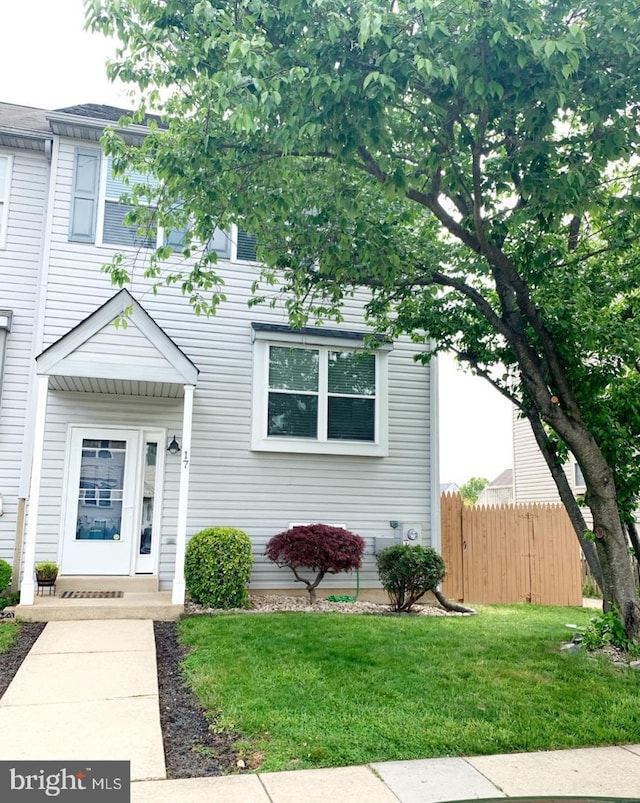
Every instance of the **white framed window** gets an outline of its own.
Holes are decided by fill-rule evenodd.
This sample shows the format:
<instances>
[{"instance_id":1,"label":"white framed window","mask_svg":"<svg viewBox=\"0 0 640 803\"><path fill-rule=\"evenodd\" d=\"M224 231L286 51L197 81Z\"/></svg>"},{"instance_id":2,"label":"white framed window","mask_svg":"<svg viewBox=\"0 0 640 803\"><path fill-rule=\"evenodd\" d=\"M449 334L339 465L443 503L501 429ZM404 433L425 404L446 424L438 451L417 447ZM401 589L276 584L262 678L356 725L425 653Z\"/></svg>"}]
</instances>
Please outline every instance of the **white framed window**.
<instances>
[{"instance_id":1,"label":"white framed window","mask_svg":"<svg viewBox=\"0 0 640 803\"><path fill-rule=\"evenodd\" d=\"M574 486L577 488L582 488L586 487L585 480L581 469L577 461L574 461Z\"/></svg>"},{"instance_id":2,"label":"white framed window","mask_svg":"<svg viewBox=\"0 0 640 803\"><path fill-rule=\"evenodd\" d=\"M109 157L103 160L99 214L98 233L100 244L107 245L154 248L158 245L159 239L153 199L158 186L157 182L137 171L129 170L125 176L114 175L112 159ZM130 195L135 185L147 185L149 192L139 199L137 208L148 212L148 220L135 225L125 223L125 217L137 207L121 201L122 196Z\"/></svg>"},{"instance_id":3,"label":"white framed window","mask_svg":"<svg viewBox=\"0 0 640 803\"><path fill-rule=\"evenodd\" d=\"M9 203L10 188L13 158L12 156L0 154L0 248L4 248L6 244L6 238L8 221Z\"/></svg>"},{"instance_id":4,"label":"white framed window","mask_svg":"<svg viewBox=\"0 0 640 803\"><path fill-rule=\"evenodd\" d=\"M177 250L183 247L186 228L164 231L154 219L154 195L159 183L152 178L138 171L128 171L125 176L114 175L112 158L103 156L97 148L75 148L69 232L69 240L95 244L99 246L121 249L155 248L160 244L166 244ZM216 230L206 246L224 259L236 259L240 261L256 261L256 237L234 226L231 232ZM149 221L146 225L144 220L137 226L125 223L126 215L134 209L133 205L121 201L122 196L130 195L133 185L147 185L149 189L147 197L139 200L138 206L149 211Z\"/></svg>"},{"instance_id":5,"label":"white framed window","mask_svg":"<svg viewBox=\"0 0 640 803\"><path fill-rule=\"evenodd\" d=\"M361 335L354 344L354 338L339 332L327 335L327 330L300 333L257 327L254 323L254 376L252 435L252 449L262 451L379 456L387 455L387 362L389 346L385 344L374 351L364 350Z\"/></svg>"}]
</instances>

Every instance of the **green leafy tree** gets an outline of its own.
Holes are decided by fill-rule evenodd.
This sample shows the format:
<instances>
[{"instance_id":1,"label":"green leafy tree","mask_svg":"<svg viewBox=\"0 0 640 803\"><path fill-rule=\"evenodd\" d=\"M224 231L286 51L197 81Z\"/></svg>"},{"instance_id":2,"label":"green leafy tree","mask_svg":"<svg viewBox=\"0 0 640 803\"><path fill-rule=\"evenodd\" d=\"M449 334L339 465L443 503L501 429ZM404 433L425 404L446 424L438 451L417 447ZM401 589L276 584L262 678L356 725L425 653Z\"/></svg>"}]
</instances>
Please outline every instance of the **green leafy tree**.
<instances>
[{"instance_id":1,"label":"green leafy tree","mask_svg":"<svg viewBox=\"0 0 640 803\"><path fill-rule=\"evenodd\" d=\"M121 48L109 72L141 89L148 107L162 110L167 128L152 124L142 147L130 149L113 133L104 140L117 165L133 163L151 170L163 185L157 209L162 224L190 222L193 240L207 241L214 227L238 223L257 235L265 268L254 300L282 298L293 321L339 316L343 299L364 287L369 321L384 335L407 334L424 345L424 361L431 359L433 342L456 353L460 361L498 388L528 418L606 600L618 606L627 635L640 636L640 603L629 564L625 526L631 519L639 491L640 375L640 193L638 167L640 92L640 17L632 0L248 0L87 0L89 26L120 38ZM205 253L181 271L164 247L145 268L151 282L180 282L199 312L212 312L224 293L213 255ZM570 449L583 471L593 522L591 538L561 468ZM114 282L127 282L131 267L121 258L111 266Z\"/></svg>"},{"instance_id":2,"label":"green leafy tree","mask_svg":"<svg viewBox=\"0 0 640 803\"><path fill-rule=\"evenodd\" d=\"M474 505L483 489L485 488L489 481L485 478L476 477L472 477L460 486L460 494L466 505Z\"/></svg>"}]
</instances>

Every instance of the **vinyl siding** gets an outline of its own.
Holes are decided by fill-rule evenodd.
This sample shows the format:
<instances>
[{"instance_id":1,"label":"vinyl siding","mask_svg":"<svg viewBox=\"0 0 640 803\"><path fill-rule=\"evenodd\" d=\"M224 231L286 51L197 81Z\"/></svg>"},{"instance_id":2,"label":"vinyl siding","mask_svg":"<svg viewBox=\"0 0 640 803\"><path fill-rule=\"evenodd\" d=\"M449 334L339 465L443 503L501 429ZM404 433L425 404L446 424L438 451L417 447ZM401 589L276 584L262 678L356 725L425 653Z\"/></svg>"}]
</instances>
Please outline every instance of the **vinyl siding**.
<instances>
[{"instance_id":1,"label":"vinyl siding","mask_svg":"<svg viewBox=\"0 0 640 803\"><path fill-rule=\"evenodd\" d=\"M0 248L0 308L13 310L12 331L8 334L0 410L0 492L3 498L3 514L0 518L0 558L12 563L14 545L20 476L25 430L25 413L28 402L29 371L32 359L32 344L36 307L41 246L48 185L48 164L44 154L33 151L8 150L0 149L1 154L11 154L13 158L6 243L4 248Z\"/></svg>"},{"instance_id":2,"label":"vinyl siding","mask_svg":"<svg viewBox=\"0 0 640 803\"><path fill-rule=\"evenodd\" d=\"M513 426L514 456L514 490L516 503L538 502L549 503L556 503L561 501L554 481L547 465L539 449L528 421L519 417L514 409ZM575 492L573 474L573 461L572 459L563 467L570 485Z\"/></svg>"},{"instance_id":3,"label":"vinyl siding","mask_svg":"<svg viewBox=\"0 0 640 803\"><path fill-rule=\"evenodd\" d=\"M389 355L389 451L388 458L251 452L251 424L253 357L251 321L286 324L285 310L246 306L252 281L257 277L254 265L220 261L227 299L214 318L197 317L177 287L162 289L156 297L141 278L144 256L132 251L127 254L137 261L131 293L201 371L195 393L188 521L188 536L209 525L231 525L247 530L252 540L256 562L251 580L254 588L292 588L292 574L265 563L262 555L267 539L296 521L341 522L367 539L367 555L360 579L364 587L377 585L372 537L392 534L388 521L395 519L421 526L425 537L430 527L430 446L429 369L412 361L417 349L410 342L397 342ZM164 428L169 438L182 430L182 400L50 392L39 531L38 558L52 557L59 540L65 452L69 425ZM48 280L44 346L52 343L116 293L99 266L110 259L111 249L68 241L74 141L63 141L60 148ZM163 588L172 580L176 525L180 456L166 456L161 540L160 575ZM360 301L348 300L344 310L345 329L363 329ZM128 359L128 353L118 351L120 340L105 329L98 339L109 342L111 359ZM326 588L354 585L354 578L340 576L323 581ZM97 360L96 340L81 349ZM145 351L142 343L134 359Z\"/></svg>"}]
</instances>

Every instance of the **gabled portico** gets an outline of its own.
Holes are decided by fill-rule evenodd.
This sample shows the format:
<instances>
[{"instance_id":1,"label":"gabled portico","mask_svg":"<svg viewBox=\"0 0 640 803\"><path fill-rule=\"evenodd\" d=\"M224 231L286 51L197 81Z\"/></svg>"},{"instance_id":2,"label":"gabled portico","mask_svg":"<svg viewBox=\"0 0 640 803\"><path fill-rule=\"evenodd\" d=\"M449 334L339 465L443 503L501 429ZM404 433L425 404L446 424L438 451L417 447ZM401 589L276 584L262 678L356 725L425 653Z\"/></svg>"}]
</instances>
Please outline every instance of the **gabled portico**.
<instances>
[{"instance_id":1,"label":"gabled portico","mask_svg":"<svg viewBox=\"0 0 640 803\"><path fill-rule=\"evenodd\" d=\"M33 452L20 605L33 605L35 592L34 567L38 550L38 523L48 405L51 391L81 400L86 395L85 407L100 401L114 406L114 397L146 397L157 406L160 398L175 406L182 398L182 432L180 438L179 470L177 507L171 541L175 541L171 602L177 606L184 602L184 556L186 538L193 400L199 370L127 290L122 290L36 357L36 409L33 431ZM159 512L166 448L166 431L153 424L145 425L129 419L114 425L112 412L110 422L88 427L69 421L66 447L64 491L61 508L58 552L62 557L62 573L76 575L112 575L157 574L159 550Z\"/></svg>"}]
</instances>

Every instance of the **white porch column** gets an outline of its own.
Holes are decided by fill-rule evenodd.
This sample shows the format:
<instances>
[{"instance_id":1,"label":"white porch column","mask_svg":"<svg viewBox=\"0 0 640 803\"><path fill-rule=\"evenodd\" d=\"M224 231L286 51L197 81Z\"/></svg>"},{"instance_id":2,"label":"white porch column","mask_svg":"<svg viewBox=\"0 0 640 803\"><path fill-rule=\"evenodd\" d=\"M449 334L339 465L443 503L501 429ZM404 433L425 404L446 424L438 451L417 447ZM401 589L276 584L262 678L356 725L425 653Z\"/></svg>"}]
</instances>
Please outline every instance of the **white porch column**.
<instances>
[{"instance_id":1,"label":"white porch column","mask_svg":"<svg viewBox=\"0 0 640 803\"><path fill-rule=\"evenodd\" d=\"M192 425L194 385L184 385L184 402L182 440L181 465L177 525L177 529L174 579L172 589L172 604L183 604L185 599L185 584L184 573L188 503L190 454L191 446Z\"/></svg>"},{"instance_id":2,"label":"white porch column","mask_svg":"<svg viewBox=\"0 0 640 803\"><path fill-rule=\"evenodd\" d=\"M34 577L34 571L39 504L42 465L48 388L48 376L37 376L36 408L33 435L33 450L28 507L28 518L24 546L24 570L22 583L20 589L20 605L32 605L34 601L35 588Z\"/></svg>"}]
</instances>

